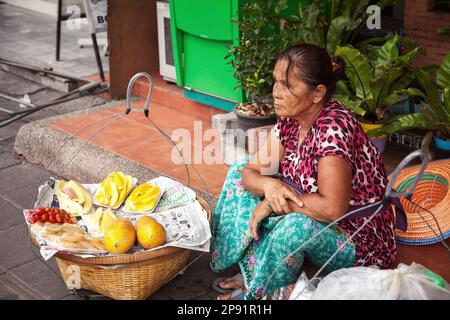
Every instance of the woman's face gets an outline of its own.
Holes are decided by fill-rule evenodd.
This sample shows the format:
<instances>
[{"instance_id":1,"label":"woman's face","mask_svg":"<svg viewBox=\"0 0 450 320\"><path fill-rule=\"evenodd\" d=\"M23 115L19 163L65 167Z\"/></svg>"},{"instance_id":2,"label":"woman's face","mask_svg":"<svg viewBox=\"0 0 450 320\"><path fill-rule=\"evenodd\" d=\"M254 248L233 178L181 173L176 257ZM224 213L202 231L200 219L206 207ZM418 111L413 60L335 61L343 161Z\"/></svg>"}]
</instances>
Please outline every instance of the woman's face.
<instances>
[{"instance_id":1,"label":"woman's face","mask_svg":"<svg viewBox=\"0 0 450 320\"><path fill-rule=\"evenodd\" d=\"M323 85L319 85L315 90L311 90L307 85L296 77L292 72L289 76L289 82L290 90L287 86L286 77L286 71L288 66L288 62L283 60L277 62L273 72L274 80L273 95L275 111L278 116L282 117L299 118L309 112L314 111L312 107L321 101L325 93Z\"/></svg>"}]
</instances>

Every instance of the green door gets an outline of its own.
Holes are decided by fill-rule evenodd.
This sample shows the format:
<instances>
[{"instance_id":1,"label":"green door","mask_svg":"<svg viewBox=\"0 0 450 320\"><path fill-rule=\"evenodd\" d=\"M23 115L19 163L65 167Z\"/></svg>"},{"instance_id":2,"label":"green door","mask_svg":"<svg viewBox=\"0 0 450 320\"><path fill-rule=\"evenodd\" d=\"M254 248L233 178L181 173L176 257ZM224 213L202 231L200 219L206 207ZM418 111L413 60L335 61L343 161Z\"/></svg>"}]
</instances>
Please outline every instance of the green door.
<instances>
[{"instance_id":1,"label":"green door","mask_svg":"<svg viewBox=\"0 0 450 320\"><path fill-rule=\"evenodd\" d=\"M237 0L171 0L171 8L172 32L175 32L176 43L174 43L177 66L177 81L178 85L206 94L235 102L242 102L242 90L235 90L238 83L233 76L234 69L224 58L228 52L228 48L233 45L233 40L237 38L237 26L231 22L232 14L237 11L233 6L233 2L237 3Z\"/></svg>"}]
</instances>

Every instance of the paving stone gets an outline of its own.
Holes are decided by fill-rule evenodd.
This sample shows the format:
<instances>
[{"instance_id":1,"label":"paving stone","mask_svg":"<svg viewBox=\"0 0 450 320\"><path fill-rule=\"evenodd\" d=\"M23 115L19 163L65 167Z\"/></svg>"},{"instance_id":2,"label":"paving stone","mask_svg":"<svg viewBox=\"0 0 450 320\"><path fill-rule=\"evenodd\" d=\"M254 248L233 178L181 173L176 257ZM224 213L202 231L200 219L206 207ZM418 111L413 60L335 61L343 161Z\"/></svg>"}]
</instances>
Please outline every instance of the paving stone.
<instances>
[{"instance_id":1,"label":"paving stone","mask_svg":"<svg viewBox=\"0 0 450 320\"><path fill-rule=\"evenodd\" d=\"M159 290L149 297L147 300L173 300L172 298L166 295Z\"/></svg>"},{"instance_id":2,"label":"paving stone","mask_svg":"<svg viewBox=\"0 0 450 320\"><path fill-rule=\"evenodd\" d=\"M55 273L39 259L35 259L9 271L12 275L28 286L32 290L38 294L44 299L59 299L65 297L70 293L60 275Z\"/></svg>"},{"instance_id":3,"label":"paving stone","mask_svg":"<svg viewBox=\"0 0 450 320\"><path fill-rule=\"evenodd\" d=\"M22 210L21 209L14 206L10 203L1 198L0 199L0 230L3 230L15 226L24 222L24 218L22 214Z\"/></svg>"},{"instance_id":4,"label":"paving stone","mask_svg":"<svg viewBox=\"0 0 450 320\"><path fill-rule=\"evenodd\" d=\"M2 169L22 162L24 160L18 156L14 153L14 140L13 138L0 142L0 169Z\"/></svg>"},{"instance_id":5,"label":"paving stone","mask_svg":"<svg viewBox=\"0 0 450 320\"><path fill-rule=\"evenodd\" d=\"M4 269L8 270L12 268L28 262L34 259L37 257L30 248L33 246L28 237L28 231L25 222L11 228L0 231L0 266Z\"/></svg>"},{"instance_id":6,"label":"paving stone","mask_svg":"<svg viewBox=\"0 0 450 320\"><path fill-rule=\"evenodd\" d=\"M3 93L17 98L29 92L32 92L40 89L45 88L42 84L34 83L36 82L29 81L10 73L0 70L0 88ZM1 101L4 102L3 98Z\"/></svg>"},{"instance_id":7,"label":"paving stone","mask_svg":"<svg viewBox=\"0 0 450 320\"><path fill-rule=\"evenodd\" d=\"M16 281L12 281L11 277L7 275L0 275L0 300L16 300L35 299L38 297L35 295L31 295L26 291L30 291L26 287L20 284Z\"/></svg>"},{"instance_id":8,"label":"paving stone","mask_svg":"<svg viewBox=\"0 0 450 320\"><path fill-rule=\"evenodd\" d=\"M15 137L21 126L25 124L25 122L21 121L16 121L14 122L9 124L5 126L0 128L0 141L1 141ZM1 122L6 119L10 119L8 118L3 118L0 121Z\"/></svg>"},{"instance_id":9,"label":"paving stone","mask_svg":"<svg viewBox=\"0 0 450 320\"><path fill-rule=\"evenodd\" d=\"M203 295L195 299L198 300L215 300L215 298L210 296L207 294L205 295Z\"/></svg>"},{"instance_id":10,"label":"paving stone","mask_svg":"<svg viewBox=\"0 0 450 320\"><path fill-rule=\"evenodd\" d=\"M72 294L67 296L63 298L61 299L63 300L85 300L84 298L80 297L79 298L76 294Z\"/></svg>"},{"instance_id":11,"label":"paving stone","mask_svg":"<svg viewBox=\"0 0 450 320\"><path fill-rule=\"evenodd\" d=\"M40 166L28 163L23 163L18 165L10 167L0 170L0 194L4 194L13 191L21 189L28 186L34 185L36 188L44 175L44 179L48 178L51 174Z\"/></svg>"},{"instance_id":12,"label":"paving stone","mask_svg":"<svg viewBox=\"0 0 450 320\"><path fill-rule=\"evenodd\" d=\"M36 190L37 192L37 184L31 186L12 191L4 194L0 196L0 197L9 202L21 210L24 209L28 209L33 208L37 197Z\"/></svg>"},{"instance_id":13,"label":"paving stone","mask_svg":"<svg viewBox=\"0 0 450 320\"><path fill-rule=\"evenodd\" d=\"M209 254L204 254L190 266L187 269L183 275L179 275L161 289L161 292L176 300L183 299L192 300L204 296L211 291L211 284L214 279L222 275L211 272L209 265ZM198 256L198 253L191 255L191 260Z\"/></svg>"}]
</instances>

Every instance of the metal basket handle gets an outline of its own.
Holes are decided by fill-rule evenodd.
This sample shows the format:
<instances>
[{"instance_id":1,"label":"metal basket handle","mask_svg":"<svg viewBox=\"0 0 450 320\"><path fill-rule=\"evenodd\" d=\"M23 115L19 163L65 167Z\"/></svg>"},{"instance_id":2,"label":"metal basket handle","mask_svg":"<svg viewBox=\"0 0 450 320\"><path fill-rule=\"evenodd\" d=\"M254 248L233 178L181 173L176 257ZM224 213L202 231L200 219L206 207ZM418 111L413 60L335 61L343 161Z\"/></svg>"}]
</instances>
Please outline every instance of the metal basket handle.
<instances>
[{"instance_id":1,"label":"metal basket handle","mask_svg":"<svg viewBox=\"0 0 450 320\"><path fill-rule=\"evenodd\" d=\"M126 99L127 107L125 114L127 114L132 110L130 109L143 110L146 117L148 117L150 100L151 98L153 87L153 83L151 75L145 72L140 72L136 74L130 79L130 80L128 84L127 91ZM131 101L132 89L135 82L139 77L144 77L148 79L149 83L149 90L145 104L144 108L140 107L132 107L131 105Z\"/></svg>"},{"instance_id":2,"label":"metal basket handle","mask_svg":"<svg viewBox=\"0 0 450 320\"><path fill-rule=\"evenodd\" d=\"M385 199L396 197L407 197L411 196L417 184L420 180L424 172L426 167L430 161L431 157L429 147L433 132L428 132L423 139L421 149L416 150L407 155L400 163L397 167L392 174L385 192ZM412 185L408 189L403 192L397 192L393 191L393 186L399 175L402 170L413 160L418 157L421 157L422 163Z\"/></svg>"}]
</instances>

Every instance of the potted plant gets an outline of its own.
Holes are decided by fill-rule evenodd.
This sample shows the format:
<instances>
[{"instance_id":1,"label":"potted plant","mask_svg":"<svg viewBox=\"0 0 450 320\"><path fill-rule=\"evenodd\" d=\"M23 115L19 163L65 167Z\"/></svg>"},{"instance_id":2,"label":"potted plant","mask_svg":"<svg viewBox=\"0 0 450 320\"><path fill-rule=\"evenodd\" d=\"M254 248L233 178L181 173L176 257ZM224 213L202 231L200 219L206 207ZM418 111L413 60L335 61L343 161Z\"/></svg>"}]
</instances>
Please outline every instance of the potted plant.
<instances>
[{"instance_id":1,"label":"potted plant","mask_svg":"<svg viewBox=\"0 0 450 320\"><path fill-rule=\"evenodd\" d=\"M439 67L436 72L436 83L432 81L426 68L419 68L414 70L414 74L421 89L415 89L415 95L419 96L423 101L421 107L421 111L407 115L401 115L394 118L389 121L381 128L373 132L373 134L397 132L412 129L417 129L432 130L434 133L434 141L438 157L450 157L450 53L448 53Z\"/></svg>"},{"instance_id":2,"label":"potted plant","mask_svg":"<svg viewBox=\"0 0 450 320\"><path fill-rule=\"evenodd\" d=\"M234 69L234 77L239 80L238 86L242 87L247 102L236 105L234 111L237 116L242 127L249 128L276 123L276 117L273 105L272 91L273 83L273 70L277 56L282 47L279 38L280 30L281 12L288 8L286 0L276 2L261 0L257 0L243 4L239 10L240 20L231 20L237 23L240 35L239 44L231 47L225 59L229 59Z\"/></svg>"},{"instance_id":3,"label":"potted plant","mask_svg":"<svg viewBox=\"0 0 450 320\"><path fill-rule=\"evenodd\" d=\"M276 118L273 106L272 92L273 82L272 72L279 52L288 47L297 43L312 43L326 48L329 53L333 54L338 45L350 43L355 40L359 30L363 27L368 15L366 9L369 4L368 0L351 1L331 0L325 6L323 0L314 0L305 5L300 3L298 7L298 14L287 15L289 7L286 0L276 1L254 0L244 4L239 10L240 20L231 19L238 24L240 36L239 45L231 47L225 59L231 59L231 63L235 71L233 76L240 81L238 86L242 86L245 96L246 103L237 105L234 110L240 121L241 126L252 127L268 124L275 122ZM382 8L395 4L398 0L381 0L374 3Z\"/></svg>"},{"instance_id":4,"label":"potted plant","mask_svg":"<svg viewBox=\"0 0 450 320\"><path fill-rule=\"evenodd\" d=\"M423 52L423 48L417 47L401 55L398 50L399 38L396 34L392 39L388 40L382 47L372 47L369 60L361 51L351 46L338 47L335 54L342 57L346 63L345 72L348 81L338 81L335 97L356 114L363 128L376 146L383 153L387 139L387 134L374 134L372 130L381 127L388 119L392 117L389 108L405 101L410 97L418 94L418 90L409 87L415 77L411 72L411 63L419 52Z\"/></svg>"}]
</instances>

